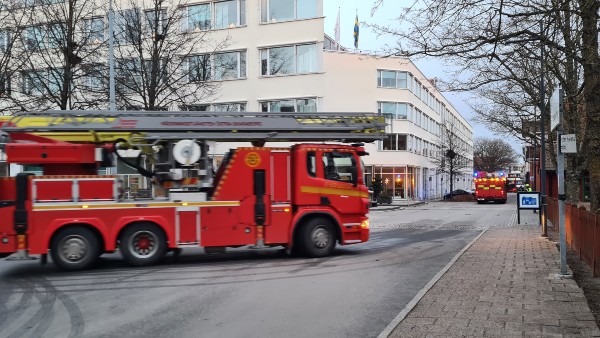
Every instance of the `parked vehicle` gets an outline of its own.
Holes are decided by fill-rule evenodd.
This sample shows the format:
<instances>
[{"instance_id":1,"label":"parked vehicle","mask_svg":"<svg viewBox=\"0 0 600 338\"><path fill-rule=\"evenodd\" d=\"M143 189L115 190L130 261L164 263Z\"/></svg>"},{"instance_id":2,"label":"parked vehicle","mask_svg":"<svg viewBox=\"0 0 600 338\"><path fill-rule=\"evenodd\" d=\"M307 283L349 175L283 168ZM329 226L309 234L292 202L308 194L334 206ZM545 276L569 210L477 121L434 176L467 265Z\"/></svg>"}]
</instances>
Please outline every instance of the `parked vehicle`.
<instances>
[{"instance_id":1,"label":"parked vehicle","mask_svg":"<svg viewBox=\"0 0 600 338\"><path fill-rule=\"evenodd\" d=\"M475 192L472 190L466 189L458 189L456 190L455 190L451 193L445 194L443 198L445 199L443 200L448 200L455 196L459 196L470 195L475 196Z\"/></svg>"}]
</instances>

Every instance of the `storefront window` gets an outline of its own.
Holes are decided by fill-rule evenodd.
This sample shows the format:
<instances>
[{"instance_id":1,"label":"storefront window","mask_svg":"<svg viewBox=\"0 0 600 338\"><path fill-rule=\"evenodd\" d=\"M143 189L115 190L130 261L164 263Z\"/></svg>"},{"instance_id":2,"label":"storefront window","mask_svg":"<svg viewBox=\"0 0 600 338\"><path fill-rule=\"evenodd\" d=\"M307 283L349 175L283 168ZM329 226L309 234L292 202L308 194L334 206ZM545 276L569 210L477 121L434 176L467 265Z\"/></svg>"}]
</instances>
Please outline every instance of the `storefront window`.
<instances>
[{"instance_id":1,"label":"storefront window","mask_svg":"<svg viewBox=\"0 0 600 338\"><path fill-rule=\"evenodd\" d=\"M382 195L392 196L392 197L401 199L408 198L412 198L414 195L414 167L399 166L395 167L383 166L373 166L373 177L381 176L382 180Z\"/></svg>"}]
</instances>

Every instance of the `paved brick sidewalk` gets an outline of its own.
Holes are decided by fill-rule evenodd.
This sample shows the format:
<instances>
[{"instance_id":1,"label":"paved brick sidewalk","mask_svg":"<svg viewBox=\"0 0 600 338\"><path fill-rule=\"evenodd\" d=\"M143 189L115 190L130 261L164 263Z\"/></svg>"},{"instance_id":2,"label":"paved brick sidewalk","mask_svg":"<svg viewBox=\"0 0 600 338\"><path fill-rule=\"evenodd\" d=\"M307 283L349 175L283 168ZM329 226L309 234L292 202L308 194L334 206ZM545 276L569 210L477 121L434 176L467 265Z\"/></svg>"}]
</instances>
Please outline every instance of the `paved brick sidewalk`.
<instances>
[{"instance_id":1,"label":"paved brick sidewalk","mask_svg":"<svg viewBox=\"0 0 600 338\"><path fill-rule=\"evenodd\" d=\"M599 330L582 291L573 279L557 279L556 274L559 270L559 253L554 243L540 237L540 228L536 225L511 225L504 227L493 227L487 230L455 263L424 296L414 308L391 333L390 337L585 337L600 336Z\"/></svg>"}]
</instances>

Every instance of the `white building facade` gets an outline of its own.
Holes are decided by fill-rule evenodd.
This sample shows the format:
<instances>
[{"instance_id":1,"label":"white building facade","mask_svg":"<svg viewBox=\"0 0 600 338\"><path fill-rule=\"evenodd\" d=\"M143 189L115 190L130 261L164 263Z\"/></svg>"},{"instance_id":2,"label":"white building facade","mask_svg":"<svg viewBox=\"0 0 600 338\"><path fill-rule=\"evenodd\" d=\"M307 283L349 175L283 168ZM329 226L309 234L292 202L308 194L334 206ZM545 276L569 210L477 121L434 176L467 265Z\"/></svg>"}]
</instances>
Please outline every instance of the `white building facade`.
<instances>
[{"instance_id":1,"label":"white building facade","mask_svg":"<svg viewBox=\"0 0 600 338\"><path fill-rule=\"evenodd\" d=\"M172 110L216 110L302 112L378 112L387 116L388 126L386 140L367 145L370 156L364 157L368 181L380 175L384 183L383 192L398 199L428 199L439 198L449 191L449 176L439 172L434 160L441 152L440 137L444 124L452 123L467 150L464 160L471 164L453 183L454 189L472 187L472 127L408 58L378 58L358 51L334 50L335 44L324 34L323 0L240 0L218 1L193 0L185 3L186 16L181 23L181 34L194 34L208 31L212 41L230 40L225 48L212 55L206 55L206 50L198 50L197 55L186 56L189 72L187 79L191 85L206 78L194 70L200 61L209 60L211 72L209 81L220 83L218 94L187 107L167 107ZM95 15L87 21L97 32L108 28L107 17ZM146 0L135 2L144 13L153 12L155 1ZM215 156L223 155L228 145L219 145L215 150ZM218 67L226 62L234 66L225 71ZM106 38L109 34L98 34L98 39Z\"/></svg>"}]
</instances>

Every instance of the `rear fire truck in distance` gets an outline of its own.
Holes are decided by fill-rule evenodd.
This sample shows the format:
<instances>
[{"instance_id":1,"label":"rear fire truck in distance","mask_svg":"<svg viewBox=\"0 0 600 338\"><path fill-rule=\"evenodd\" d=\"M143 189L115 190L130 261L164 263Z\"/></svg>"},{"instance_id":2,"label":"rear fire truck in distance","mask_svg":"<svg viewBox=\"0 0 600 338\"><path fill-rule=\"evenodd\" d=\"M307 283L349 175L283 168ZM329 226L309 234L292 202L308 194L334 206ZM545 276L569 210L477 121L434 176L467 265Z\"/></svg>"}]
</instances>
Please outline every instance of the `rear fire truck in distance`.
<instances>
[{"instance_id":1,"label":"rear fire truck in distance","mask_svg":"<svg viewBox=\"0 0 600 338\"><path fill-rule=\"evenodd\" d=\"M382 138L385 125L382 116L368 113L254 113L134 112L72 112L21 113L2 121L0 141L9 163L42 166L43 176L22 173L14 177L0 177L0 257L11 259L29 259L29 254L40 255L43 264L49 253L56 265L65 270L76 270L91 267L100 255L119 250L128 263L135 266L150 265L159 261L167 251L178 251L187 247L202 247L208 252L223 252L225 248L249 246L256 248L282 246L310 257L321 257L332 253L336 244L345 245L364 242L369 239L369 223L367 215L370 202L361 159L366 153L362 142L371 142ZM147 178L163 191L162 196L135 200L124 200L119 178L115 176L98 175L98 168L114 166L115 157ZM252 142L252 146L229 150L217 170L213 173L208 141ZM264 147L264 142L317 142L332 141L337 143L302 143L287 147ZM134 159L121 156L125 149L134 149L140 154Z\"/></svg>"},{"instance_id":2,"label":"rear fire truck in distance","mask_svg":"<svg viewBox=\"0 0 600 338\"><path fill-rule=\"evenodd\" d=\"M482 204L491 201L503 204L507 202L506 178L503 172L495 172L491 173L485 172L475 172L474 177L476 189L475 192L475 196L478 204Z\"/></svg>"}]
</instances>

